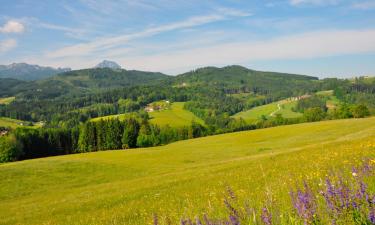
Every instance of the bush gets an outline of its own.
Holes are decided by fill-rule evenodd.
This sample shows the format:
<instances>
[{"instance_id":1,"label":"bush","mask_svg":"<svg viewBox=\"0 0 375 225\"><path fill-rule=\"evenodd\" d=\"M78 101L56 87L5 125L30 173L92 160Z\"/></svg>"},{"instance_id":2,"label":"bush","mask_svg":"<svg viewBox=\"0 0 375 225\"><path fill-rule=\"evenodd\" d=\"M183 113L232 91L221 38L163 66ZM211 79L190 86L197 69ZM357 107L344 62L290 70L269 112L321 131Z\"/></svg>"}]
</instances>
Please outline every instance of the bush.
<instances>
[{"instance_id":1,"label":"bush","mask_svg":"<svg viewBox=\"0 0 375 225\"><path fill-rule=\"evenodd\" d=\"M352 114L354 118L363 118L369 116L370 114L369 110L366 105L361 104L359 105L355 105L352 109Z\"/></svg>"},{"instance_id":2,"label":"bush","mask_svg":"<svg viewBox=\"0 0 375 225\"><path fill-rule=\"evenodd\" d=\"M22 155L23 154L22 149L20 142L18 142L14 136L2 136L4 137L0 137L0 162L9 162L18 160Z\"/></svg>"},{"instance_id":3,"label":"bush","mask_svg":"<svg viewBox=\"0 0 375 225\"><path fill-rule=\"evenodd\" d=\"M308 122L312 122L319 121L323 120L326 116L326 113L319 107L313 107L315 108L310 108L305 110L303 116L304 120Z\"/></svg>"}]
</instances>

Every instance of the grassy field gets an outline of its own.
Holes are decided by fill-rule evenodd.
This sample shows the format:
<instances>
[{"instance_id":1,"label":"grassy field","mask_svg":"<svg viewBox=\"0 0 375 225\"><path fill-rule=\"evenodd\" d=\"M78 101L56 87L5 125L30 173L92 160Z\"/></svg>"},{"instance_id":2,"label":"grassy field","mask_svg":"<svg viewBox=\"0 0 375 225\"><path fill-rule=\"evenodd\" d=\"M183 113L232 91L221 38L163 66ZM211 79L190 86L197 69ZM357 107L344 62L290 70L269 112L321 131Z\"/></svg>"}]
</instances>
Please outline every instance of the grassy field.
<instances>
[{"instance_id":1,"label":"grassy field","mask_svg":"<svg viewBox=\"0 0 375 225\"><path fill-rule=\"evenodd\" d=\"M263 202L267 193L273 197L281 207L285 204L290 205L289 195L290 187L302 179L313 180L326 175L330 169L338 167L350 168L364 157L375 157L375 118L367 118L292 125L252 131L234 133L183 141L160 147L122 151L111 151L55 157L11 163L0 165L0 224L135 224L152 224L152 213L159 214L161 223L165 222L165 214L175 221L184 215L193 217L205 212L209 215L219 216L226 211L223 207L223 194L228 185L235 190L240 201L248 199L252 205L257 206Z\"/></svg>"},{"instance_id":2,"label":"grassy field","mask_svg":"<svg viewBox=\"0 0 375 225\"><path fill-rule=\"evenodd\" d=\"M105 120L113 119L118 118L120 120L125 120L125 119L130 117L134 117L137 116L133 113L123 113L125 114L112 115L100 117L95 118L91 119L91 121L96 122L96 121Z\"/></svg>"},{"instance_id":3,"label":"grassy field","mask_svg":"<svg viewBox=\"0 0 375 225\"><path fill-rule=\"evenodd\" d=\"M292 108L296 105L296 101L292 101L282 100L283 101L276 102L253 108L249 110L238 113L233 116L235 118L243 118L245 121L250 122L255 122L260 119L262 115L264 115L268 118L271 117L271 114L275 114L277 113L281 114L284 118L294 118L302 116L302 115L303 114L292 111ZM278 104L280 106L280 110L278 106Z\"/></svg>"},{"instance_id":4,"label":"grassy field","mask_svg":"<svg viewBox=\"0 0 375 225\"><path fill-rule=\"evenodd\" d=\"M189 126L193 120L199 123L204 124L204 122L199 118L189 111L184 109L183 110L184 103L182 102L173 102L169 108L158 111L154 111L149 113L149 114L151 118L150 122L161 126L168 125L172 127L174 127Z\"/></svg>"},{"instance_id":5,"label":"grassy field","mask_svg":"<svg viewBox=\"0 0 375 225\"><path fill-rule=\"evenodd\" d=\"M3 127L9 127L13 128L22 127L28 127L30 126L26 126L20 124L25 124L25 122L20 120L13 119L4 117L0 117L0 126Z\"/></svg>"},{"instance_id":6,"label":"grassy field","mask_svg":"<svg viewBox=\"0 0 375 225\"><path fill-rule=\"evenodd\" d=\"M316 93L316 95L321 96L322 96L326 97L327 101L326 104L328 109L331 110L339 106L340 102L340 101L334 94L333 90L330 90L326 91L321 91Z\"/></svg>"},{"instance_id":7,"label":"grassy field","mask_svg":"<svg viewBox=\"0 0 375 225\"><path fill-rule=\"evenodd\" d=\"M16 99L14 98L16 97L8 97L6 98L0 98L0 104L9 104Z\"/></svg>"}]
</instances>

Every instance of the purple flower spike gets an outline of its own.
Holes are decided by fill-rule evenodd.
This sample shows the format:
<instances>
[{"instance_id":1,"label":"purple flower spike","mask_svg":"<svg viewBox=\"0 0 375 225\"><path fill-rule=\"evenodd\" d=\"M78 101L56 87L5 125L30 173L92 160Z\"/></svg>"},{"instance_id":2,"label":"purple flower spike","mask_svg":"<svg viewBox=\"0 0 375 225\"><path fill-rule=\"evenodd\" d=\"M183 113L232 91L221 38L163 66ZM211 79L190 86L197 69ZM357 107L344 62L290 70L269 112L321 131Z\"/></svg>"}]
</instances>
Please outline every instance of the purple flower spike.
<instances>
[{"instance_id":1,"label":"purple flower spike","mask_svg":"<svg viewBox=\"0 0 375 225\"><path fill-rule=\"evenodd\" d=\"M375 224L375 208L372 208L372 209L369 214L368 218L372 224Z\"/></svg>"},{"instance_id":2,"label":"purple flower spike","mask_svg":"<svg viewBox=\"0 0 375 225\"><path fill-rule=\"evenodd\" d=\"M263 207L261 215L261 219L264 224L267 225L272 225L272 216L268 209L265 207Z\"/></svg>"},{"instance_id":3,"label":"purple flower spike","mask_svg":"<svg viewBox=\"0 0 375 225\"><path fill-rule=\"evenodd\" d=\"M305 181L304 186L304 190L297 190L297 193L291 192L291 196L293 205L297 212L298 216L304 220L304 224L309 224L313 222L314 218L316 215L316 209L317 207L315 198L313 193L309 187Z\"/></svg>"}]
</instances>

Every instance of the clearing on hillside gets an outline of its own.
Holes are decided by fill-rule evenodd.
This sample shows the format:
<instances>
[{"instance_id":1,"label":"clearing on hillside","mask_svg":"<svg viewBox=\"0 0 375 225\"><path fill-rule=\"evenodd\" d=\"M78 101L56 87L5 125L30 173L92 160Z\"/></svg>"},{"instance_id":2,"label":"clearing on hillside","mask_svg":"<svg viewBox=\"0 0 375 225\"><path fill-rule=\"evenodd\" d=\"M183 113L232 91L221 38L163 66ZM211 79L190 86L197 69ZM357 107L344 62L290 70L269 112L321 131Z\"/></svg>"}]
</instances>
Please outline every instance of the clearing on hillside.
<instances>
[{"instance_id":1,"label":"clearing on hillside","mask_svg":"<svg viewBox=\"0 0 375 225\"><path fill-rule=\"evenodd\" d=\"M6 98L0 98L0 104L5 104L5 105L9 104L16 99L14 98L16 97L8 97Z\"/></svg>"},{"instance_id":2,"label":"clearing on hillside","mask_svg":"<svg viewBox=\"0 0 375 225\"><path fill-rule=\"evenodd\" d=\"M258 121L263 115L267 118L269 118L276 115L276 114L280 114L285 118L296 118L302 116L302 114L297 112L295 112L291 109L297 104L297 101L285 100L280 100L282 101L275 102L268 104L252 108L252 109L238 113L233 116L235 118L241 118L248 122L252 123Z\"/></svg>"},{"instance_id":3,"label":"clearing on hillside","mask_svg":"<svg viewBox=\"0 0 375 225\"><path fill-rule=\"evenodd\" d=\"M349 167L356 165L364 157L375 157L375 118L366 118L301 124L213 136L177 142L169 145L151 148L121 151L110 151L54 157L10 163L0 165L0 224L129 224L152 224L152 218L154 214L160 215L160 223L164 224L167 214L172 221L177 221L183 216L192 217L206 213L210 216L214 213L216 217L227 212L222 207L223 195L228 185L235 189L239 201L250 200L255 207L261 206L271 190L272 197L276 199L281 206L290 204L289 195L290 187L303 179L314 179L323 178L334 167Z\"/></svg>"},{"instance_id":4,"label":"clearing on hillside","mask_svg":"<svg viewBox=\"0 0 375 225\"><path fill-rule=\"evenodd\" d=\"M31 122L27 122L19 120L4 117L0 117L0 127L10 127L14 129L18 127L33 127Z\"/></svg>"},{"instance_id":5,"label":"clearing on hillside","mask_svg":"<svg viewBox=\"0 0 375 225\"><path fill-rule=\"evenodd\" d=\"M149 114L151 118L150 122L161 126L170 125L168 126L175 127L190 126L192 122L193 121L194 121L203 125L204 124L203 120L196 116L191 112L183 108L184 106L184 102L174 102L167 108L156 111L149 112Z\"/></svg>"}]
</instances>

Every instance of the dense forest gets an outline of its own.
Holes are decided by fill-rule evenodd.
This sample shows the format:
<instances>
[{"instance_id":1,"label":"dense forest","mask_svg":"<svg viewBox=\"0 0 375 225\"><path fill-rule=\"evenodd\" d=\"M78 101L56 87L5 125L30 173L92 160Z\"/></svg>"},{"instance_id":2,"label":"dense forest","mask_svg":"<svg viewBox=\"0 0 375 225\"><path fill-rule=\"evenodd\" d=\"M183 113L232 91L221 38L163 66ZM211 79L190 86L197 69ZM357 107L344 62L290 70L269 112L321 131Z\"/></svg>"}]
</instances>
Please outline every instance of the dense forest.
<instances>
[{"instance_id":1,"label":"dense forest","mask_svg":"<svg viewBox=\"0 0 375 225\"><path fill-rule=\"evenodd\" d=\"M375 78L338 79L334 78L320 80L315 77L291 74L255 71L239 66L229 66L223 68L209 67L199 69L173 77L158 73L100 68L71 71L45 79L34 81L21 81L13 79L0 79L0 97L8 97L15 96L15 100L7 104L0 104L0 116L31 122L41 122L45 125L39 129L22 128L12 129L5 127L1 128L10 132L0 138L0 161L10 161L71 153L153 146L166 144L174 141L216 134L288 124L333 119L366 117L375 113ZM160 126L149 123L149 116L144 109L149 103L166 99L171 102L185 102L184 108L203 120L205 125L193 122L188 126L176 128ZM258 106L284 99L304 95L311 97L299 100L293 110L304 115L300 118L285 118L277 114L271 118L260 118L256 123L248 123L241 119L231 117L237 113ZM315 92L333 90L333 94L341 104L332 110L328 110L326 97L315 95ZM132 112L132 116L124 120L114 119L91 121L92 118ZM248 97L240 98L235 96L240 94L256 97L250 101Z\"/></svg>"}]
</instances>

